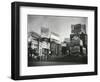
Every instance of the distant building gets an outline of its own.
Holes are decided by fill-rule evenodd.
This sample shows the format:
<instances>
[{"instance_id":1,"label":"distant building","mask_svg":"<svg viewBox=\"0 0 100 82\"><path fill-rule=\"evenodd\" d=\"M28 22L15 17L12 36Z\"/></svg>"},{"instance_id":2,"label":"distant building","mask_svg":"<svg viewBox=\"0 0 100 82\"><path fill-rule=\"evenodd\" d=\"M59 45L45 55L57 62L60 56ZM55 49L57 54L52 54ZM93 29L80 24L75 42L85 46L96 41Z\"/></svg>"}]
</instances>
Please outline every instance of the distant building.
<instances>
[{"instance_id":1,"label":"distant building","mask_svg":"<svg viewBox=\"0 0 100 82\"><path fill-rule=\"evenodd\" d=\"M64 41L63 45L64 43L66 45L66 49L69 50L70 48L70 38L65 38Z\"/></svg>"},{"instance_id":2,"label":"distant building","mask_svg":"<svg viewBox=\"0 0 100 82\"><path fill-rule=\"evenodd\" d=\"M39 47L40 35L32 31L33 32L28 32L28 60L31 61L33 61L34 60L34 56L39 56ZM33 58L33 59L32 59L32 58ZM31 60L30 60L30 59L31 59Z\"/></svg>"},{"instance_id":3,"label":"distant building","mask_svg":"<svg viewBox=\"0 0 100 82\"><path fill-rule=\"evenodd\" d=\"M60 38L61 37L57 34L53 32L51 32L50 37L50 41L54 41L59 44L61 43Z\"/></svg>"},{"instance_id":4,"label":"distant building","mask_svg":"<svg viewBox=\"0 0 100 82\"><path fill-rule=\"evenodd\" d=\"M78 34L80 34L82 32L86 34L86 25L84 24L77 24L73 25L72 23L71 28L71 33Z\"/></svg>"},{"instance_id":5,"label":"distant building","mask_svg":"<svg viewBox=\"0 0 100 82\"><path fill-rule=\"evenodd\" d=\"M41 27L41 48L40 52L42 53L41 56L45 56L49 55L50 45L50 39L49 41L50 33L49 28L45 27Z\"/></svg>"},{"instance_id":6,"label":"distant building","mask_svg":"<svg viewBox=\"0 0 100 82\"><path fill-rule=\"evenodd\" d=\"M87 52L87 39L86 26L85 24L74 24L76 25L71 25L71 29L70 40L71 41L70 44L70 50L71 54L76 53L76 52L81 54L80 55L84 54L83 53L83 48L86 48L86 54Z\"/></svg>"},{"instance_id":7,"label":"distant building","mask_svg":"<svg viewBox=\"0 0 100 82\"><path fill-rule=\"evenodd\" d=\"M66 38L65 37L64 42L70 42L70 38Z\"/></svg>"},{"instance_id":8,"label":"distant building","mask_svg":"<svg viewBox=\"0 0 100 82\"><path fill-rule=\"evenodd\" d=\"M31 42L32 44L31 46L33 50L34 49L38 50L39 48L39 43L40 35L32 31L33 32L29 32L28 35L28 42Z\"/></svg>"},{"instance_id":9,"label":"distant building","mask_svg":"<svg viewBox=\"0 0 100 82\"><path fill-rule=\"evenodd\" d=\"M82 25L81 26L81 32L84 32L82 33L87 34L86 31L86 25L84 24Z\"/></svg>"},{"instance_id":10,"label":"distant building","mask_svg":"<svg viewBox=\"0 0 100 82\"><path fill-rule=\"evenodd\" d=\"M66 47L66 42L61 42L61 46L64 47Z\"/></svg>"},{"instance_id":11,"label":"distant building","mask_svg":"<svg viewBox=\"0 0 100 82\"><path fill-rule=\"evenodd\" d=\"M51 32L50 39L50 47L51 55L60 55L61 53L61 44L59 35L53 32Z\"/></svg>"}]
</instances>

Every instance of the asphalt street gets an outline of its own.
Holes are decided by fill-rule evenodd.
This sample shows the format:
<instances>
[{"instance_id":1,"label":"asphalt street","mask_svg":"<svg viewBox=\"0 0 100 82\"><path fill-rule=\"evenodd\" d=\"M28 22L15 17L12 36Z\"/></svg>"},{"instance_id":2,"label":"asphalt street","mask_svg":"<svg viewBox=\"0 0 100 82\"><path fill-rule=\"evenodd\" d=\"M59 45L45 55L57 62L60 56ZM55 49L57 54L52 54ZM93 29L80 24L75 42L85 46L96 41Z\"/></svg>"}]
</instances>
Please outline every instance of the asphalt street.
<instances>
[{"instance_id":1,"label":"asphalt street","mask_svg":"<svg viewBox=\"0 0 100 82\"><path fill-rule=\"evenodd\" d=\"M48 60L40 61L32 61L28 63L28 66L44 66L57 65L70 65L83 64L87 64L87 57L85 56L81 57L73 56L60 56L56 57L49 57Z\"/></svg>"}]
</instances>

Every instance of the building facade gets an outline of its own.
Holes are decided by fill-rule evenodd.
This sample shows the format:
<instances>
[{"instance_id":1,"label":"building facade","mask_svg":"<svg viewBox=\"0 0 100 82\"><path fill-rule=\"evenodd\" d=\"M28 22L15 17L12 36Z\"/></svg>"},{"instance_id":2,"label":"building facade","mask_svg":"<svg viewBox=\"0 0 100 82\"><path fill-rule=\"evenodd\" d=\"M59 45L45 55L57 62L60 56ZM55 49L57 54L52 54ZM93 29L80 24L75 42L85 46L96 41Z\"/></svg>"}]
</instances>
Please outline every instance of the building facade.
<instances>
[{"instance_id":1,"label":"building facade","mask_svg":"<svg viewBox=\"0 0 100 82\"><path fill-rule=\"evenodd\" d=\"M35 58L39 56L39 47L40 35L34 32L28 32L28 60L30 61L34 61L38 58Z\"/></svg>"},{"instance_id":2,"label":"building facade","mask_svg":"<svg viewBox=\"0 0 100 82\"><path fill-rule=\"evenodd\" d=\"M86 25L84 24L74 24L76 25L71 25L71 31L70 38L71 42L69 43L71 43L70 48L71 54L76 53L80 53L82 56L84 53L83 52L83 48L85 48L86 50L85 55L86 53L87 55L87 38Z\"/></svg>"},{"instance_id":3,"label":"building facade","mask_svg":"<svg viewBox=\"0 0 100 82\"><path fill-rule=\"evenodd\" d=\"M61 44L60 40L59 35L53 32L51 32L50 41L50 47L51 55L53 56L57 56L61 55Z\"/></svg>"}]
</instances>

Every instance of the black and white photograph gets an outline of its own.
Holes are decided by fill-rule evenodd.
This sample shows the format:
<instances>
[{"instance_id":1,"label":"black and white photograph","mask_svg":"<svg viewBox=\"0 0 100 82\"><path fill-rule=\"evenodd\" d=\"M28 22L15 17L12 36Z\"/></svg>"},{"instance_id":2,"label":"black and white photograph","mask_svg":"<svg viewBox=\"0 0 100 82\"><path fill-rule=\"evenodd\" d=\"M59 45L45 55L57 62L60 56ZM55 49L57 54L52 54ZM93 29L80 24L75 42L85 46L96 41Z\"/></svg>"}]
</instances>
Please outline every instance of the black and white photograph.
<instances>
[{"instance_id":1,"label":"black and white photograph","mask_svg":"<svg viewBox=\"0 0 100 82\"><path fill-rule=\"evenodd\" d=\"M27 45L28 54L27 52L28 63L28 67L37 66L43 66L66 65L71 65L84 64L88 64L88 44L88 33L87 35L88 27L88 18L86 17L67 16L62 16L44 15L34 15L31 14L27 15Z\"/></svg>"},{"instance_id":2,"label":"black and white photograph","mask_svg":"<svg viewBox=\"0 0 100 82\"><path fill-rule=\"evenodd\" d=\"M35 79L48 78L66 77L81 76L93 75L97 75L97 24L97 7L91 6L70 5L58 4L35 3L27 2L13 2L12 5L12 32L12 51L11 62L12 60L11 67L11 78L15 80Z\"/></svg>"}]
</instances>

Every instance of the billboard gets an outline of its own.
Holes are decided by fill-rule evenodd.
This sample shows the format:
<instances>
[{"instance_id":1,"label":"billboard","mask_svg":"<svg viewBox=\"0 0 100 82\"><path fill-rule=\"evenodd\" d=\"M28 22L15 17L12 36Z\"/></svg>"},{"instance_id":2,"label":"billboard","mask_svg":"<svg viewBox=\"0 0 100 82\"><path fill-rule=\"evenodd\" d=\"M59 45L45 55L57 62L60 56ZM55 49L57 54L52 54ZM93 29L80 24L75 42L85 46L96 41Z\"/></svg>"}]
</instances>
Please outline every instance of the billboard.
<instances>
[{"instance_id":1,"label":"billboard","mask_svg":"<svg viewBox=\"0 0 100 82\"><path fill-rule=\"evenodd\" d=\"M86 25L84 24L77 24L75 25L71 25L71 33L78 34L81 32L85 33L86 35Z\"/></svg>"},{"instance_id":2,"label":"billboard","mask_svg":"<svg viewBox=\"0 0 100 82\"><path fill-rule=\"evenodd\" d=\"M45 27L41 27L41 37L44 37L49 38L49 28Z\"/></svg>"}]
</instances>

